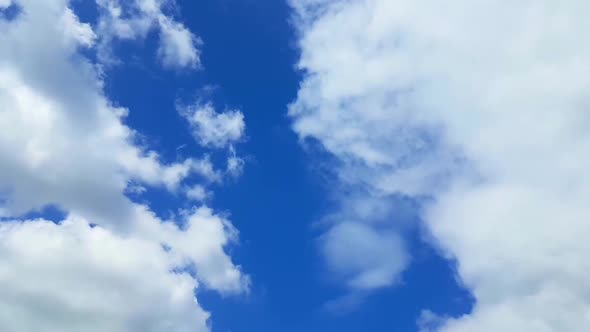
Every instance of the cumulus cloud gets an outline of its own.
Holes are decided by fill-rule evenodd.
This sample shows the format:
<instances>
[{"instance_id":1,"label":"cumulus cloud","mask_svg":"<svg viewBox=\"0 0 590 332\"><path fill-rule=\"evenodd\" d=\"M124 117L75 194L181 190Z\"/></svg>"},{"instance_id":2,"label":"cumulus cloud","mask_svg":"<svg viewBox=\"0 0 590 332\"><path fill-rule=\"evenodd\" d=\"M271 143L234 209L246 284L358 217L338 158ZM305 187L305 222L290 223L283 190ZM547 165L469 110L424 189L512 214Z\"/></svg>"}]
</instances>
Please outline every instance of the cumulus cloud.
<instances>
[{"instance_id":1,"label":"cumulus cloud","mask_svg":"<svg viewBox=\"0 0 590 332\"><path fill-rule=\"evenodd\" d=\"M244 116L240 111L234 110L230 110L222 112L217 112L211 103L198 103L197 104L184 107L181 107L180 113L185 117L191 127L193 135L197 142L203 146L219 148L227 147L231 148L231 144L240 141L243 137L245 133L245 127Z\"/></svg>"},{"instance_id":2,"label":"cumulus cloud","mask_svg":"<svg viewBox=\"0 0 590 332\"><path fill-rule=\"evenodd\" d=\"M3 222L0 226L0 286L2 294L0 298L0 330L10 332L41 330L51 332L71 330L82 331L112 331L116 332L137 331L209 331L206 322L209 315L200 308L193 295L193 289L197 286L196 281L186 274L169 272L174 268L168 255L158 243L138 239L121 237L100 227L91 228L85 220L68 219L57 225L49 221L39 220Z\"/></svg>"},{"instance_id":3,"label":"cumulus cloud","mask_svg":"<svg viewBox=\"0 0 590 332\"><path fill-rule=\"evenodd\" d=\"M1 168L0 182L3 190L10 193L3 203L13 216L50 203L66 206L96 215L112 210L100 204L121 206L124 199L122 192L130 180L137 180L151 185L175 188L181 180L193 171L213 177L205 161L189 159L179 163L161 164L157 153L134 144L135 132L121 122L128 110L113 107L108 99L103 96L93 66L81 58L71 60L80 44L86 45L90 34L79 31L88 31L89 26L85 24L74 25L71 10L51 4L44 14L42 5L22 3L26 13L19 20L2 26L3 32L0 41L3 45L13 45L0 50L0 58L4 61L0 68L0 97L3 107L3 113L0 119L0 152L4 158ZM55 14L56 23L48 28L46 15ZM72 33L65 33L69 27L74 27Z\"/></svg>"},{"instance_id":4,"label":"cumulus cloud","mask_svg":"<svg viewBox=\"0 0 590 332\"><path fill-rule=\"evenodd\" d=\"M293 0L302 53L299 65L306 73L296 101L290 107L295 129L303 139L313 138L340 160L336 173L342 186L355 190L367 200L386 200L398 196L433 198L423 205L422 218L433 244L458 263L458 275L477 299L473 312L457 319L439 319L431 330L448 332L479 331L585 331L590 327L586 253L590 249L584 235L588 233L590 183L585 173L590 161L585 155L590 143L587 109L590 104L588 62L590 44L578 35L590 27L584 15L590 8L586 1L454 1L450 2L391 0ZM326 252L329 261L354 251L348 247ZM374 215L369 214L362 218L363 227L375 228ZM343 265L356 271L348 281L372 268ZM385 249L397 260L404 249ZM350 221L346 220L332 225L329 235ZM396 224L394 210L388 224ZM391 272L390 281L398 277Z\"/></svg>"},{"instance_id":5,"label":"cumulus cloud","mask_svg":"<svg viewBox=\"0 0 590 332\"><path fill-rule=\"evenodd\" d=\"M198 201L205 201L209 196L210 198L211 194L204 186L200 185L194 185L194 186L187 188L186 187L185 193L187 197L193 200Z\"/></svg>"},{"instance_id":6,"label":"cumulus cloud","mask_svg":"<svg viewBox=\"0 0 590 332\"><path fill-rule=\"evenodd\" d=\"M198 47L201 42L199 38L195 36L181 23L176 21L163 10L167 7L174 6L175 2L171 0L134 0L130 1L108 0L96 0L101 12L98 27L102 40L99 55L103 63L111 63L116 62L115 58L111 53L111 44L113 40L123 40L144 39L150 31L155 29L159 32L160 42L158 50L158 55L163 66L171 68L196 68L200 66L200 60Z\"/></svg>"},{"instance_id":7,"label":"cumulus cloud","mask_svg":"<svg viewBox=\"0 0 590 332\"><path fill-rule=\"evenodd\" d=\"M161 39L158 53L164 66L169 67L197 67L200 65L199 52L195 45L200 44L200 40L193 36L191 32L185 27L183 25L173 21L166 17L160 17L160 37Z\"/></svg>"},{"instance_id":8,"label":"cumulus cloud","mask_svg":"<svg viewBox=\"0 0 590 332\"><path fill-rule=\"evenodd\" d=\"M13 20L0 20L0 109L0 217L4 220L0 225L0 280L3 296L0 302L0 329L8 331L61 331L65 330L88 331L108 330L123 331L207 331L209 314L199 307L194 296L194 288L200 285L225 294L247 292L249 280L226 252L226 247L237 241L238 234L229 221L205 206L185 211L172 220L163 220L150 211L149 206L132 202L124 193L131 191L141 194L143 186L159 187L171 191L188 186L185 180L193 173L208 181L219 181L224 172L217 171L207 156L167 163L154 151L138 143L137 134L122 122L129 110L114 105L102 91L102 72L79 52L80 48L103 47L106 39L101 23L95 30L88 24L80 22L67 1L20 0L21 13ZM48 205L55 205L67 213L68 217L57 224L42 220L20 220L20 215L39 210ZM136 4L146 11L158 10L160 2L143 1Z\"/></svg>"}]
</instances>

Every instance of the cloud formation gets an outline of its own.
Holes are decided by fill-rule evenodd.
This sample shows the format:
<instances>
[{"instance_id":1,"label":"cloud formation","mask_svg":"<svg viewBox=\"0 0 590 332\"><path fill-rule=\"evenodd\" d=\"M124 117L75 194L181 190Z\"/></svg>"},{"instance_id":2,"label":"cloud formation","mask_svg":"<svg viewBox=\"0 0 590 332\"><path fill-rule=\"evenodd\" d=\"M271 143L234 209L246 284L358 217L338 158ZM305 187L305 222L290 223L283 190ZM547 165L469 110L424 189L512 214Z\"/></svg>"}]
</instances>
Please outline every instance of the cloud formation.
<instances>
[{"instance_id":1,"label":"cloud formation","mask_svg":"<svg viewBox=\"0 0 590 332\"><path fill-rule=\"evenodd\" d=\"M197 103L193 105L181 107L180 113L185 117L191 127L194 138L201 146L217 148L231 147L231 144L238 142L242 139L245 133L245 124L243 114L237 110L229 110L222 112L217 112L211 103Z\"/></svg>"},{"instance_id":2,"label":"cloud formation","mask_svg":"<svg viewBox=\"0 0 590 332\"><path fill-rule=\"evenodd\" d=\"M3 222L0 226L0 280L2 296L0 300L0 330L10 332L40 330L50 332L73 330L93 332L106 331L120 332L133 331L208 331L206 322L209 315L200 308L193 295L193 290L197 285L196 281L186 274L168 272L173 268L167 253L156 243L136 238L121 237L100 227L91 228L85 220L67 219L60 225L41 220Z\"/></svg>"},{"instance_id":3,"label":"cloud formation","mask_svg":"<svg viewBox=\"0 0 590 332\"><path fill-rule=\"evenodd\" d=\"M102 62L109 63L118 62L111 52L111 43L116 40L124 40L145 39L150 31L155 30L159 32L160 42L158 53L159 58L163 66L170 68L198 68L200 64L200 54L198 47L201 43L200 39L191 33L184 25L165 13L166 7L173 7L175 3L173 0L133 0L129 1L109 0L96 0L101 12L97 29L101 38L99 50L99 56Z\"/></svg>"},{"instance_id":4,"label":"cloud formation","mask_svg":"<svg viewBox=\"0 0 590 332\"><path fill-rule=\"evenodd\" d=\"M249 280L224 250L237 241L238 233L229 221L203 206L186 210L172 220L163 220L150 211L149 206L132 202L124 193L132 191L141 194L143 185L173 191L196 184L185 181L192 174L199 174L208 181L218 181L222 175L207 157L194 157L170 163L163 162L158 153L138 143L137 133L122 122L129 109L115 106L103 92L100 66L81 55L80 48L107 48L114 35L135 37L142 34L149 18L120 18L106 31L103 15L96 28L81 22L66 1L19 0L20 14L11 21L0 19L0 89L0 256L0 293L5 294L0 302L0 330L5 331L146 331L208 331L208 314L196 303L194 287L201 286L226 294L248 292ZM53 222L21 218L26 213L39 210L53 204L68 214L65 220ZM138 6L143 14L160 15L161 1L138 1L127 5ZM118 1L99 1L98 6L106 6L116 17Z\"/></svg>"},{"instance_id":5,"label":"cloud formation","mask_svg":"<svg viewBox=\"0 0 590 332\"><path fill-rule=\"evenodd\" d=\"M295 121L294 128L303 139L315 139L340 161L336 172L342 186L354 190L365 201L386 201L394 197L433 198L423 205L422 219L432 243L458 264L457 274L477 299L473 311L463 317L441 321L428 331L460 332L467 331L584 331L590 328L586 253L590 248L584 236L590 232L588 200L590 185L586 172L590 161L586 156L590 142L590 124L588 120L590 43L579 35L590 27L584 15L590 8L587 1L457 1L355 0L293 0L302 53L299 65L306 75L296 100L289 110ZM350 245L346 249L327 252L328 261L338 258L338 269L350 269L361 275L371 270L359 264ZM355 221L375 230L383 227L381 209ZM342 238L327 236L325 245L337 248ZM328 235L351 221L335 221ZM398 260L404 249L384 249ZM387 224L396 225L396 211L391 211ZM349 207L342 214L357 216ZM381 287L387 283L373 282L371 287ZM392 284L398 276L389 274Z\"/></svg>"}]
</instances>

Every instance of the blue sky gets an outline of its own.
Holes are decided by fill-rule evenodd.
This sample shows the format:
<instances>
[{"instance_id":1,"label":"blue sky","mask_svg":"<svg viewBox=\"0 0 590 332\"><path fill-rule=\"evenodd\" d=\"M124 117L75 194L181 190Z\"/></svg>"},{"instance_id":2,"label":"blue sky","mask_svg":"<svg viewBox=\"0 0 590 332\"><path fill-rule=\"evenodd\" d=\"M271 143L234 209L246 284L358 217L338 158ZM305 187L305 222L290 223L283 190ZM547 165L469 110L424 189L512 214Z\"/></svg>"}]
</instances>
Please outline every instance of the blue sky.
<instances>
[{"instance_id":1,"label":"blue sky","mask_svg":"<svg viewBox=\"0 0 590 332\"><path fill-rule=\"evenodd\" d=\"M107 89L109 96L123 105L143 111L129 114L129 125L149 137L153 145L174 155L178 146L189 144L184 149L199 149L193 143L182 119L176 117L173 107L176 100L195 98L204 85L216 85L211 95L220 107L240 108L245 113L248 139L238 148L249 160L241 177L236 181L215 189L214 207L231 213L232 222L240 232L241 244L232 250L233 256L253 278L252 292L246 296L223 298L214 293L205 293L200 298L204 308L213 312L213 329L219 331L323 331L327 330L356 331L367 329L371 331L415 331L417 319L424 308L455 315L468 311L471 299L454 280L452 267L431 248L416 237L414 244L419 257L403 278L403 287L392 287L369 297L351 310L333 312L325 308L326 303L346 295L347 291L331 279L323 269L314 242L320 233L314 225L332 206L321 175L308 162L309 158L323 158L319 153L304 150L291 128L291 121L287 116L287 105L295 99L301 74L295 67L298 55L295 33L289 23L291 12L286 3L274 1L258 1L241 0L234 2L178 2L185 24L204 40L202 62L205 70L194 73L171 73L161 69L154 60L150 42L127 51L132 55L141 57L143 66L120 65L110 74ZM163 213L177 205L174 197L162 197L156 193L149 199ZM161 113L169 108L170 117Z\"/></svg>"},{"instance_id":2,"label":"blue sky","mask_svg":"<svg viewBox=\"0 0 590 332\"><path fill-rule=\"evenodd\" d=\"M478 7L466 0L443 8L434 1L376 0L202 0L0 1L0 245L0 295L0 331L186 331L243 332L338 331L347 332L586 331L589 326L585 259L588 209L583 198L590 197L586 175L588 137L585 119L587 100L588 43L569 37L587 27L579 13L589 8L583 1L567 0L564 5L498 2Z\"/></svg>"}]
</instances>

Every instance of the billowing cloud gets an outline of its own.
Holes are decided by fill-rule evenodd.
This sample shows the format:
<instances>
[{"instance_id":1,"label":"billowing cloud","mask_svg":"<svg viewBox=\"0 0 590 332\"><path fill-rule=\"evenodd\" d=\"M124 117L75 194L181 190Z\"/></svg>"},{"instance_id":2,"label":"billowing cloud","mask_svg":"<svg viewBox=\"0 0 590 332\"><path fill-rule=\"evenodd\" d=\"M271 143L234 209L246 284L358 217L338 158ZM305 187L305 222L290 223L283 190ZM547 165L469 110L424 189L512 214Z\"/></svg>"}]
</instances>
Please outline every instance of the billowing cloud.
<instances>
[{"instance_id":1,"label":"billowing cloud","mask_svg":"<svg viewBox=\"0 0 590 332\"><path fill-rule=\"evenodd\" d=\"M218 177L207 158L201 160L189 159L178 163L164 164L159 161L158 154L135 144L135 132L121 122L129 110L113 107L100 90L101 83L92 64L76 55L77 48L89 45L94 35L90 26L79 22L71 10L58 2L42 5L22 1L24 15L14 22L2 22L0 43L13 46L0 49L0 97L3 107L3 113L0 119L0 152L4 157L1 165L0 186L8 195L4 201L5 208L14 216L50 203L65 206L72 210L117 220L122 216L104 216L107 211L123 212L129 209L123 206L126 198L121 194L130 181L137 181L155 186L163 186L172 190L190 173L199 173L213 180ZM120 206L109 210L108 206Z\"/></svg>"},{"instance_id":2,"label":"billowing cloud","mask_svg":"<svg viewBox=\"0 0 590 332\"><path fill-rule=\"evenodd\" d=\"M163 65L167 67L196 67L200 65L199 52L196 47L200 42L188 29L181 24L173 21L167 17L161 17L160 20L160 46L158 52Z\"/></svg>"},{"instance_id":3,"label":"billowing cloud","mask_svg":"<svg viewBox=\"0 0 590 332\"><path fill-rule=\"evenodd\" d=\"M96 0L101 12L98 28L101 38L101 42L99 55L102 61L107 63L116 62L115 58L112 56L110 47L113 40L123 40L144 39L150 31L155 29L159 30L160 42L158 54L163 66L171 68L196 68L200 66L200 55L198 47L201 42L199 38L195 36L181 23L176 21L170 16L165 13L164 8L173 6L175 2L171 0L134 0L130 1L108 0Z\"/></svg>"},{"instance_id":4,"label":"billowing cloud","mask_svg":"<svg viewBox=\"0 0 590 332\"><path fill-rule=\"evenodd\" d=\"M192 130L193 135L199 144L206 147L213 147L217 148L230 147L232 143L239 142L243 137L245 133L245 127L244 116L240 111L234 110L229 110L222 112L217 112L211 103L198 103L193 105L181 107L180 112L187 120Z\"/></svg>"},{"instance_id":5,"label":"billowing cloud","mask_svg":"<svg viewBox=\"0 0 590 332\"><path fill-rule=\"evenodd\" d=\"M100 227L91 228L87 221L67 219L59 225L43 220L3 222L0 226L0 291L0 330L9 332L41 330L51 332L72 330L93 332L106 331L120 332L153 330L158 331L209 331L206 322L209 315L201 309L194 299L193 290L197 285L195 280L186 274L169 272L174 268L167 253L156 243L139 239L121 237Z\"/></svg>"},{"instance_id":6,"label":"billowing cloud","mask_svg":"<svg viewBox=\"0 0 590 332\"><path fill-rule=\"evenodd\" d=\"M11 21L0 19L0 89L0 215L0 281L4 295L0 301L0 329L8 331L44 330L115 331L167 331L207 331L208 314L200 308L194 297L194 288L200 285L227 294L246 292L250 281L232 261L225 249L237 240L238 234L229 221L204 206L183 211L175 219L163 220L150 211L149 206L132 202L124 192L142 193L142 186L160 187L173 192L191 185L185 181L192 174L198 174L207 182L219 181L224 172L218 171L207 157L195 157L170 163L163 162L157 153L138 143L137 134L122 122L129 110L114 105L102 91L102 72L79 52L80 48L105 47L106 33L101 24L95 29L87 23L81 23L66 1L19 0L20 14ZM67 218L55 224L41 220L20 220L22 215L53 204L68 214ZM148 12L159 6L159 2L144 1L136 4Z\"/></svg>"},{"instance_id":7,"label":"billowing cloud","mask_svg":"<svg viewBox=\"0 0 590 332\"><path fill-rule=\"evenodd\" d=\"M303 139L315 139L340 161L336 172L342 186L355 191L367 201L387 201L396 197L430 198L422 207L421 218L434 245L458 263L458 275L477 300L472 313L458 319L440 319L431 330L448 332L479 331L584 331L590 328L587 272L589 267L584 255L590 248L585 238L590 231L588 198L590 194L590 183L586 174L590 159L586 156L590 142L590 124L588 120L590 43L579 35L590 27L584 14L590 9L588 1L459 1L354 0L293 0L302 53L299 65L307 73L296 100L289 110L295 121L294 128ZM353 242L348 245L326 244L337 249L326 252L329 262L338 259L342 268L354 270L347 282L373 268L351 263L341 257L354 257ZM373 229L396 224L396 210L384 218L381 208L352 221ZM326 241L335 232L352 220L334 221ZM384 247L398 261L404 250ZM343 215L359 216L344 205ZM373 287L383 286L384 282L374 282ZM392 272L388 278L393 281L397 276Z\"/></svg>"}]
</instances>

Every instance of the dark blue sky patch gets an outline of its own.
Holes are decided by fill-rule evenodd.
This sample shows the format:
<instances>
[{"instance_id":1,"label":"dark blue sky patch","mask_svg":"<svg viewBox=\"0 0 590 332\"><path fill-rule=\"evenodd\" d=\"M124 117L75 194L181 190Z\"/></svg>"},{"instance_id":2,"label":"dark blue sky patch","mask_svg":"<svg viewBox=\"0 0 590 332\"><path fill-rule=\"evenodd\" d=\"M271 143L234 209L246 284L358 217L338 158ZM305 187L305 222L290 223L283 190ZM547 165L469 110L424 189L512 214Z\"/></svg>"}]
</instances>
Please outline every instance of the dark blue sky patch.
<instances>
[{"instance_id":1,"label":"dark blue sky patch","mask_svg":"<svg viewBox=\"0 0 590 332\"><path fill-rule=\"evenodd\" d=\"M52 222L56 224L60 224L67 216L67 213L58 206L54 205L48 205L36 211L32 211L25 214L12 219L27 220L44 219Z\"/></svg>"},{"instance_id":2,"label":"dark blue sky patch","mask_svg":"<svg viewBox=\"0 0 590 332\"><path fill-rule=\"evenodd\" d=\"M11 21L16 20L18 17L22 12L22 7L17 3L14 2L5 8L0 8L0 20L4 20Z\"/></svg>"}]
</instances>

